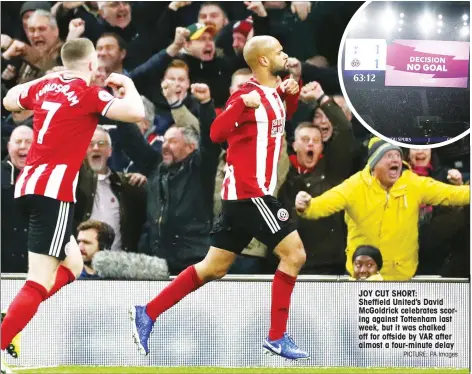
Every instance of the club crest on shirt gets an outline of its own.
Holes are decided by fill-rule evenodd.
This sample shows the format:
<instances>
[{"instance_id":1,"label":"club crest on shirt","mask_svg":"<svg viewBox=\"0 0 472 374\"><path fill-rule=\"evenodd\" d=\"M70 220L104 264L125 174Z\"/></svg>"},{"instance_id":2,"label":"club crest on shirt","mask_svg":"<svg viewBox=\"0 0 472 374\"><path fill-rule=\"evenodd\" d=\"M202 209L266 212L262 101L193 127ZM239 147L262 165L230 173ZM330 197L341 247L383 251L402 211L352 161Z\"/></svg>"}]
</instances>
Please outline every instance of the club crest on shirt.
<instances>
[{"instance_id":1,"label":"club crest on shirt","mask_svg":"<svg viewBox=\"0 0 472 374\"><path fill-rule=\"evenodd\" d=\"M271 130L271 137L275 137L281 135L283 135L284 131L285 122L285 118L281 118L279 119L275 119L272 121Z\"/></svg>"},{"instance_id":2,"label":"club crest on shirt","mask_svg":"<svg viewBox=\"0 0 472 374\"><path fill-rule=\"evenodd\" d=\"M289 217L289 214L287 210L283 208L282 208L278 210L277 214L277 218L281 221L287 221Z\"/></svg>"},{"instance_id":3,"label":"club crest on shirt","mask_svg":"<svg viewBox=\"0 0 472 374\"><path fill-rule=\"evenodd\" d=\"M99 99L105 102L107 102L113 99L113 96L109 93L103 90L104 91L99 91L98 95Z\"/></svg>"}]
</instances>

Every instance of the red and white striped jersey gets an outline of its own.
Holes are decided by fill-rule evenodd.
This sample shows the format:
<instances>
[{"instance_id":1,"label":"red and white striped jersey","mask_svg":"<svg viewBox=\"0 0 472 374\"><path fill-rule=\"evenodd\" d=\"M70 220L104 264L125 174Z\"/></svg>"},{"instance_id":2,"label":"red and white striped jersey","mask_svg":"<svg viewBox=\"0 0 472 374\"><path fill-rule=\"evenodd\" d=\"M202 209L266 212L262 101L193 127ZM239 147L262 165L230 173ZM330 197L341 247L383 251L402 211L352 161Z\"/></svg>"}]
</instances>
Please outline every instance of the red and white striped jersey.
<instances>
[{"instance_id":1,"label":"red and white striped jersey","mask_svg":"<svg viewBox=\"0 0 472 374\"><path fill-rule=\"evenodd\" d=\"M99 120L99 114L105 115L113 101L114 97L102 88L88 86L85 81L79 78L67 79L60 77L41 81L24 90L18 97L18 104L21 108L34 111L33 120L34 139L26 159L26 165L18 177L15 188L15 198L30 194L41 195L67 202L75 202L75 191L78 179L78 173Z\"/></svg>"},{"instance_id":2,"label":"red and white striped jersey","mask_svg":"<svg viewBox=\"0 0 472 374\"><path fill-rule=\"evenodd\" d=\"M277 89L260 85L256 80L251 79L228 99L225 111L216 118L211 129L211 137L214 142L221 142L227 140L228 146L226 160L227 161L221 195L223 200L236 200L260 197L273 194L277 183L277 169L283 142L286 114L283 102ZM257 109L246 107L240 95L257 90L261 98L261 104Z\"/></svg>"}]
</instances>

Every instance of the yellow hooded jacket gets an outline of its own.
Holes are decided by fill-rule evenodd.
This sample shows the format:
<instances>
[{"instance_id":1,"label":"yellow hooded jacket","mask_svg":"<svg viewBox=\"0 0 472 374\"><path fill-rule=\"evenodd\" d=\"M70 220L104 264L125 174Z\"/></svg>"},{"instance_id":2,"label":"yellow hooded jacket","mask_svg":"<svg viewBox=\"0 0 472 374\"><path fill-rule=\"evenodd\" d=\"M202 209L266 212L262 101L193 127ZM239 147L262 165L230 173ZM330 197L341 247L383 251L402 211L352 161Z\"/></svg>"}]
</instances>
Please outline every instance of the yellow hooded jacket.
<instances>
[{"instance_id":1,"label":"yellow hooded jacket","mask_svg":"<svg viewBox=\"0 0 472 374\"><path fill-rule=\"evenodd\" d=\"M361 245L371 245L380 249L383 259L383 266L380 272L385 280L409 280L414 276L418 263L418 225L419 209L421 204L434 205L461 206L470 204L470 186L455 186L442 183L428 177L421 177L408 170L404 170L399 178L388 192L370 172L368 165L364 169L320 196L312 199L306 211L301 215L307 219L317 219L325 217L345 209L345 220L348 227L347 254L346 268L352 276L352 256L356 248Z\"/></svg>"}]
</instances>

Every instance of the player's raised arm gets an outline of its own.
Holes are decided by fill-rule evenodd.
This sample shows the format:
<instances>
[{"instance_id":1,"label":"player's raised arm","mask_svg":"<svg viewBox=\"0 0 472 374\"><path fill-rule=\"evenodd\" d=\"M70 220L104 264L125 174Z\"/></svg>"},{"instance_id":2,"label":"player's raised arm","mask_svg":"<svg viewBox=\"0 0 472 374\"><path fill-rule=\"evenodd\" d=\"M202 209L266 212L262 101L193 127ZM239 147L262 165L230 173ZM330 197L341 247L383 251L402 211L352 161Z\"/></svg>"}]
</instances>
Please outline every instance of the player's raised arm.
<instances>
[{"instance_id":1,"label":"player's raised arm","mask_svg":"<svg viewBox=\"0 0 472 374\"><path fill-rule=\"evenodd\" d=\"M105 82L106 85L111 87L114 91L118 93L118 97L113 100L105 115L108 118L124 122L130 122L134 123L139 121L144 118L145 114L144 104L132 80L128 77L122 74L112 73Z\"/></svg>"},{"instance_id":2,"label":"player's raised arm","mask_svg":"<svg viewBox=\"0 0 472 374\"><path fill-rule=\"evenodd\" d=\"M211 127L210 134L211 140L216 143L221 143L227 140L230 133L239 126L238 121L245 108L245 107L252 108L258 108L261 104L261 98L257 91L254 90L247 94L243 94L233 100L230 99L230 102L225 111L220 114L214 121Z\"/></svg>"},{"instance_id":3,"label":"player's raised arm","mask_svg":"<svg viewBox=\"0 0 472 374\"><path fill-rule=\"evenodd\" d=\"M3 105L8 111L15 112L28 109L33 109L31 108L23 108L19 103L19 97L23 92L27 92L29 88L43 80L47 79L51 79L61 75L65 73L65 71L57 72L49 74L35 80L31 81L21 84L15 86L9 90L3 100Z\"/></svg>"}]
</instances>

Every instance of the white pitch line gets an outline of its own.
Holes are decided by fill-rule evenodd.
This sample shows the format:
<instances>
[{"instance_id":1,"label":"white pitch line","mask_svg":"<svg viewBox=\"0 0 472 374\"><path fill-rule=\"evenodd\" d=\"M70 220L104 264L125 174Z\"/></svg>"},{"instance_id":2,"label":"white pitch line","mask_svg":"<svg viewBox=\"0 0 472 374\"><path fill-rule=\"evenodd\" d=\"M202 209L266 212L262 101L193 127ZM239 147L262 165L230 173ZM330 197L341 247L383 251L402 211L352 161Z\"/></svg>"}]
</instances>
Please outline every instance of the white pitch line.
<instances>
[{"instance_id":1,"label":"white pitch line","mask_svg":"<svg viewBox=\"0 0 472 374\"><path fill-rule=\"evenodd\" d=\"M15 371L30 370L37 369L54 368L59 367L59 365L52 365L50 366L44 366L26 367L11 367L11 370Z\"/></svg>"}]
</instances>

